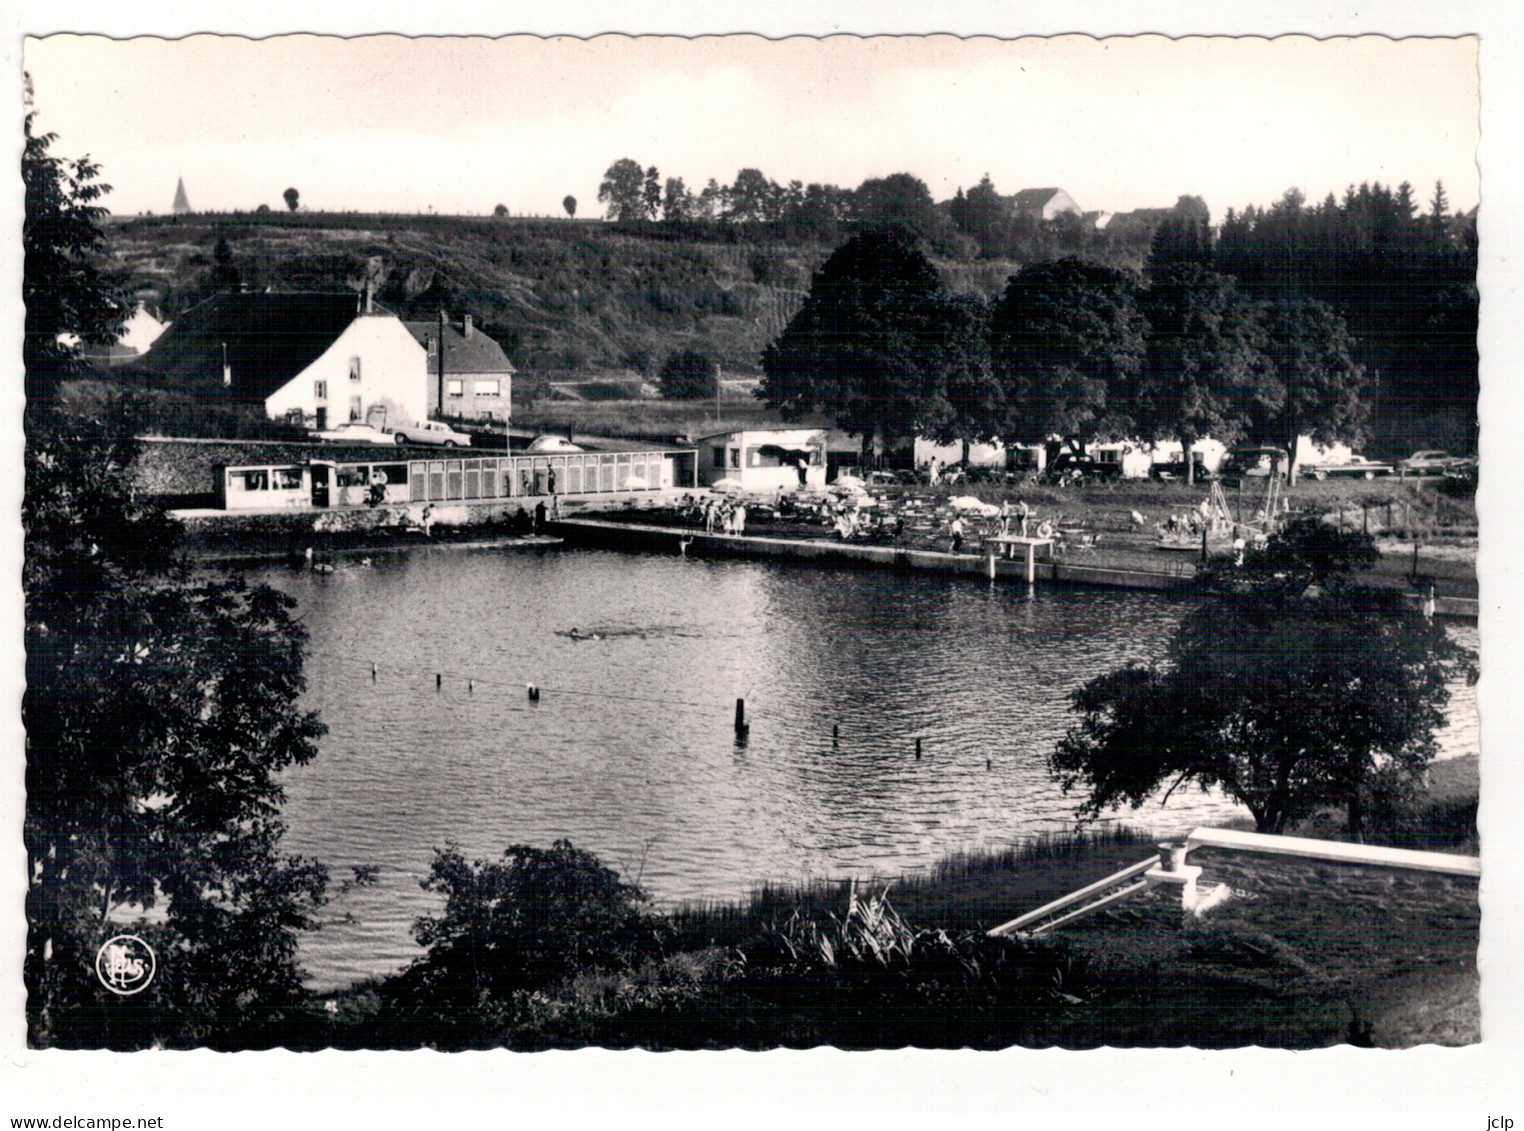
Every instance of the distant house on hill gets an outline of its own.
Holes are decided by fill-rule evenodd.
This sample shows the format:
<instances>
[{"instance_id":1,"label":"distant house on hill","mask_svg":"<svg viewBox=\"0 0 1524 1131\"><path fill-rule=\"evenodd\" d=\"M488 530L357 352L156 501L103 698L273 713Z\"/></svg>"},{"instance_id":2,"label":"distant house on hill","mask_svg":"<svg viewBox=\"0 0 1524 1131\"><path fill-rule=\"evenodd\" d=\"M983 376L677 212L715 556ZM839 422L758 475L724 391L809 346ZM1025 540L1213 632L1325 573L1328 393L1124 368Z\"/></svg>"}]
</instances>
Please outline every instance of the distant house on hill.
<instances>
[{"instance_id":1,"label":"distant house on hill","mask_svg":"<svg viewBox=\"0 0 1524 1131\"><path fill-rule=\"evenodd\" d=\"M1014 212L1044 221L1052 220L1066 211L1081 216L1082 210L1076 201L1065 191L1060 188L1035 188L1018 191L1011 199Z\"/></svg>"},{"instance_id":2,"label":"distant house on hill","mask_svg":"<svg viewBox=\"0 0 1524 1131\"><path fill-rule=\"evenodd\" d=\"M444 393L442 406L440 394L439 320L406 322L405 326L426 352L428 369L428 406L442 416L481 420L503 420L509 418L512 381L515 369L496 341L475 327L471 315L466 315L460 327L446 319L444 323Z\"/></svg>"},{"instance_id":3,"label":"distant house on hill","mask_svg":"<svg viewBox=\"0 0 1524 1131\"><path fill-rule=\"evenodd\" d=\"M348 293L239 293L218 295L191 309L174 322L142 357L121 368L125 374L152 386L188 391L208 400L260 405L269 416L323 429L345 421L381 419L382 426L393 428L427 418L428 400L425 350L395 315L376 307L366 310L364 297Z\"/></svg>"}]
</instances>

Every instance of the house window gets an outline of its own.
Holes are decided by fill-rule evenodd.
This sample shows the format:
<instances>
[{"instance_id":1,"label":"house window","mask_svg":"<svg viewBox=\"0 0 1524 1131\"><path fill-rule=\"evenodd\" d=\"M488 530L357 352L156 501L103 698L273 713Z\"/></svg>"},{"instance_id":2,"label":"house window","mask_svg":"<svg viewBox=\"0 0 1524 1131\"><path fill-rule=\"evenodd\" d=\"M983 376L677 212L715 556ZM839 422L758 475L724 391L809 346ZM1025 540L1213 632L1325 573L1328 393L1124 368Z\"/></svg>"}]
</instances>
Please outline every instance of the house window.
<instances>
[{"instance_id":1,"label":"house window","mask_svg":"<svg viewBox=\"0 0 1524 1131\"><path fill-rule=\"evenodd\" d=\"M725 461L725 448L716 446L713 450L714 464L715 468L723 468L726 466Z\"/></svg>"},{"instance_id":2,"label":"house window","mask_svg":"<svg viewBox=\"0 0 1524 1131\"><path fill-rule=\"evenodd\" d=\"M359 356L354 356L349 359L349 380L352 382L361 382L361 360Z\"/></svg>"},{"instance_id":3,"label":"house window","mask_svg":"<svg viewBox=\"0 0 1524 1131\"><path fill-rule=\"evenodd\" d=\"M433 335L425 335L425 344L427 355L431 357L436 356L436 340Z\"/></svg>"},{"instance_id":4,"label":"house window","mask_svg":"<svg viewBox=\"0 0 1524 1131\"><path fill-rule=\"evenodd\" d=\"M350 398L350 404L349 417L350 421L358 421L362 419L362 398L357 395Z\"/></svg>"},{"instance_id":5,"label":"house window","mask_svg":"<svg viewBox=\"0 0 1524 1131\"><path fill-rule=\"evenodd\" d=\"M729 466L732 468L740 468L741 464L741 452L739 447L729 449Z\"/></svg>"},{"instance_id":6,"label":"house window","mask_svg":"<svg viewBox=\"0 0 1524 1131\"><path fill-rule=\"evenodd\" d=\"M477 396L490 396L495 397L500 395L500 381L496 379L484 379L473 382L473 394Z\"/></svg>"},{"instance_id":7,"label":"house window","mask_svg":"<svg viewBox=\"0 0 1524 1131\"><path fill-rule=\"evenodd\" d=\"M462 380L456 379L446 381L447 389L447 395L452 398L459 398L463 396L463 384Z\"/></svg>"},{"instance_id":8,"label":"house window","mask_svg":"<svg viewBox=\"0 0 1524 1131\"><path fill-rule=\"evenodd\" d=\"M315 380L314 385L314 396L317 401L323 401L327 399L327 384L326 380Z\"/></svg>"}]
</instances>

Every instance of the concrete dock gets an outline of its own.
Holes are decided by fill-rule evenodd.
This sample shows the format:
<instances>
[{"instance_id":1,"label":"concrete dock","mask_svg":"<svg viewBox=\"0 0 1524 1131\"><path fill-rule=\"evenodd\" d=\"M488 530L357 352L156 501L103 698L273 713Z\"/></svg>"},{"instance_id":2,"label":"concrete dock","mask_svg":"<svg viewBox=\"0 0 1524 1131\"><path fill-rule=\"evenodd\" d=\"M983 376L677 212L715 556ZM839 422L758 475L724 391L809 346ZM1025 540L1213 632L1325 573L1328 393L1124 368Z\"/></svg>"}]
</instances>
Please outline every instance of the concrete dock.
<instances>
[{"instance_id":1,"label":"concrete dock","mask_svg":"<svg viewBox=\"0 0 1524 1131\"><path fill-rule=\"evenodd\" d=\"M1028 580L1028 563L1020 558L993 557L984 552L957 554L892 546L840 542L821 539L791 539L745 535L708 534L700 530L583 518L548 523L549 532L564 539L567 545L642 552L658 552L710 558L756 558L805 561L867 567L952 573L1025 584ZM1190 563L1175 561L1162 570L1121 569L1037 559L1031 566L1035 583L1144 590L1190 592L1196 572ZM1433 615L1475 620L1479 614L1479 601L1474 598L1436 596ZM1414 595L1412 601L1421 606L1422 596Z\"/></svg>"}]
</instances>

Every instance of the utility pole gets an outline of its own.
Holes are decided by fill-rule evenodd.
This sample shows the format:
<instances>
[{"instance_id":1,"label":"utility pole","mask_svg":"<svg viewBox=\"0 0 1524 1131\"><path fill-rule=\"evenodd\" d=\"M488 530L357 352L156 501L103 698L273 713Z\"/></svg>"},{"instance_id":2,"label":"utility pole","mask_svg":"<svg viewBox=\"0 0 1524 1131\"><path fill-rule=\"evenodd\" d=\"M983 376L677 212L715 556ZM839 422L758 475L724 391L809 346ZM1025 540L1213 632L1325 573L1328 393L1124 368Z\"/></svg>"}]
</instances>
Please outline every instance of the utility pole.
<instances>
[{"instance_id":1,"label":"utility pole","mask_svg":"<svg viewBox=\"0 0 1524 1131\"><path fill-rule=\"evenodd\" d=\"M445 310L441 307L438 314L437 355L438 389L438 405L435 419L442 419L444 414L446 391L445 335L446 323Z\"/></svg>"}]
</instances>

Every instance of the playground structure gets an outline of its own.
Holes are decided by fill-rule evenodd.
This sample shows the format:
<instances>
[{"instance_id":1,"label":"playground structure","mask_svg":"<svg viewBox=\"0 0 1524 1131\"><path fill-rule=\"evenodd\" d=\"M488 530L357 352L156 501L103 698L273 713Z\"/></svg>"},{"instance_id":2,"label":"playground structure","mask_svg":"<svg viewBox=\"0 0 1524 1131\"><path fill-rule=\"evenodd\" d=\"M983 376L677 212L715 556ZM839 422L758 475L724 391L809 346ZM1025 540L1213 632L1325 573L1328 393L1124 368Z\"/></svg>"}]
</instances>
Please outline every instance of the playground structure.
<instances>
[{"instance_id":1,"label":"playground structure","mask_svg":"<svg viewBox=\"0 0 1524 1131\"><path fill-rule=\"evenodd\" d=\"M1155 524L1158 535L1157 548L1174 551L1202 551L1204 555L1220 555L1237 552L1246 546L1259 547L1274 533L1287 506L1280 477L1272 475L1266 477L1266 491L1247 520L1243 518L1243 487L1240 481L1239 512L1236 518L1218 480L1212 483L1208 496L1198 507Z\"/></svg>"}]
</instances>

